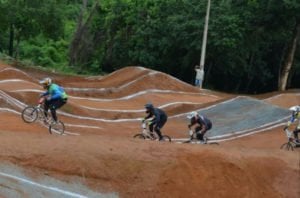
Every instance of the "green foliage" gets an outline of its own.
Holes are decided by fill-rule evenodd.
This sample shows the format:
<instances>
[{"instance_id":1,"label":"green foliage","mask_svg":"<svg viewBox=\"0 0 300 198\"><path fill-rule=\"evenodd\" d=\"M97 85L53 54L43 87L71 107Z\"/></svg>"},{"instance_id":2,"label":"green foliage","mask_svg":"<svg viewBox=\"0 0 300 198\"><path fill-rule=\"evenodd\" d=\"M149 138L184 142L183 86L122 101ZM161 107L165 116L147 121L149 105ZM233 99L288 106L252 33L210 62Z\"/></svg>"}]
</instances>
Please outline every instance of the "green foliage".
<instances>
[{"instance_id":1,"label":"green foliage","mask_svg":"<svg viewBox=\"0 0 300 198\"><path fill-rule=\"evenodd\" d=\"M53 40L48 40L46 44L45 41L47 40L43 36L39 35L41 36L35 37L35 38L22 43L20 47L22 53L21 56L25 59L31 59L35 64L40 65L44 67L57 67L62 64L66 65L66 53L64 50L66 51L68 44L66 41L62 40L55 41Z\"/></svg>"},{"instance_id":2,"label":"green foliage","mask_svg":"<svg viewBox=\"0 0 300 198\"><path fill-rule=\"evenodd\" d=\"M82 7L82 0L71 1L67 0L34 0L28 1L18 0L0 1L0 52L9 53L9 42L13 37L14 52L19 52L18 58L30 60L35 64L51 68L68 71L72 70L84 74L92 72L97 73L104 71L109 72L130 65L140 65L166 72L190 83L194 83L194 66L199 63L207 1L185 0L102 0L92 15L93 7L98 0L90 0L84 13L83 18L84 32L78 43L77 65L67 66L71 58L69 54L70 44L75 37L75 31L78 26L78 20ZM266 1L252 0L235 1L229 0L213 0L211 5L205 66L205 87L226 91L251 93L276 90L280 68L286 55L286 47L292 39L293 31L296 25L300 20L300 2L296 0L270 0ZM299 74L300 50L297 49L288 87L299 87L300 72Z\"/></svg>"}]
</instances>

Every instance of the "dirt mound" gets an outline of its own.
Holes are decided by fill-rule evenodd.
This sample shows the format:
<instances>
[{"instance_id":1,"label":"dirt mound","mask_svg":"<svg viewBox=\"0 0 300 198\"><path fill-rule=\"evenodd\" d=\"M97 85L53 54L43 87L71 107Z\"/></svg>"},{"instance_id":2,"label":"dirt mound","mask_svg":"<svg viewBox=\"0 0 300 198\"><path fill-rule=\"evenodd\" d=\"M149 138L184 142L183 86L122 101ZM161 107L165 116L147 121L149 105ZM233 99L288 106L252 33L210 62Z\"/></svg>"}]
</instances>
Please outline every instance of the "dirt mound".
<instances>
[{"instance_id":1,"label":"dirt mound","mask_svg":"<svg viewBox=\"0 0 300 198\"><path fill-rule=\"evenodd\" d=\"M292 106L299 105L300 105L300 94L299 92L297 93L284 93L268 98L264 100L267 102L284 108L288 108Z\"/></svg>"},{"instance_id":2,"label":"dirt mound","mask_svg":"<svg viewBox=\"0 0 300 198\"><path fill-rule=\"evenodd\" d=\"M23 80L33 82L37 82L27 74L19 70L13 68L7 67L2 70L0 70L0 78L1 80L10 79L21 79Z\"/></svg>"},{"instance_id":3,"label":"dirt mound","mask_svg":"<svg viewBox=\"0 0 300 198\"><path fill-rule=\"evenodd\" d=\"M91 83L94 87L98 86L98 88L88 89L91 84L90 82L87 88L80 89L80 88L73 89L71 88L66 88L72 95L79 96L85 96L89 97L94 96L94 97L115 98L122 97L142 91L151 89L166 90L182 91L187 92L200 92L198 89L175 78L160 72L156 72L149 70L132 67L129 67L117 72L106 78L101 79L98 83ZM109 88L106 86L110 86Z\"/></svg>"},{"instance_id":4,"label":"dirt mound","mask_svg":"<svg viewBox=\"0 0 300 198\"><path fill-rule=\"evenodd\" d=\"M76 81L72 82L68 82L64 85L67 86L79 88L115 88L120 87L139 78L140 77L146 75L151 72L151 70L140 67L136 67L130 66L132 67L126 67L116 71L108 75L104 76L98 76L84 78L84 84L81 83Z\"/></svg>"}]
</instances>

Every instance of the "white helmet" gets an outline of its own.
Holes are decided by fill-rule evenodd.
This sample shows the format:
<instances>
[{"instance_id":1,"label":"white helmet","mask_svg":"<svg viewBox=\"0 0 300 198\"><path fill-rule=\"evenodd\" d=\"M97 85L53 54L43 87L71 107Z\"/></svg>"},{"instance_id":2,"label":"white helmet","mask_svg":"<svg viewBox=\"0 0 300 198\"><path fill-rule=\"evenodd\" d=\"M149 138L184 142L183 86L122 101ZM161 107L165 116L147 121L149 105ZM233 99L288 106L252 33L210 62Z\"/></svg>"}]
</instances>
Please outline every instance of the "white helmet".
<instances>
[{"instance_id":1,"label":"white helmet","mask_svg":"<svg viewBox=\"0 0 300 198\"><path fill-rule=\"evenodd\" d=\"M300 106L293 106L288 109L291 111L296 112L300 112Z\"/></svg>"},{"instance_id":2,"label":"white helmet","mask_svg":"<svg viewBox=\"0 0 300 198\"><path fill-rule=\"evenodd\" d=\"M48 77L46 78L45 78L42 80L38 82L44 86L50 86L52 83L52 79Z\"/></svg>"},{"instance_id":3,"label":"white helmet","mask_svg":"<svg viewBox=\"0 0 300 198\"><path fill-rule=\"evenodd\" d=\"M191 120L193 118L194 118L199 115L198 112L194 111L192 112L190 112L187 116L187 118Z\"/></svg>"}]
</instances>

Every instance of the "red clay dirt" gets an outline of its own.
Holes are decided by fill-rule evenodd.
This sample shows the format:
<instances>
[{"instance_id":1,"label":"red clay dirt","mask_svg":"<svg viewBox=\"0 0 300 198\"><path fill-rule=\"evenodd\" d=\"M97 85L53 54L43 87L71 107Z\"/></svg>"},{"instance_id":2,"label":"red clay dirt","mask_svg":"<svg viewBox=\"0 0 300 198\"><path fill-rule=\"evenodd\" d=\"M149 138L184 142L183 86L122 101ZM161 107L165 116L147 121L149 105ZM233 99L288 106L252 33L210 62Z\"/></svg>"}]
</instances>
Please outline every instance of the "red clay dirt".
<instances>
[{"instance_id":1,"label":"red clay dirt","mask_svg":"<svg viewBox=\"0 0 300 198\"><path fill-rule=\"evenodd\" d=\"M280 150L280 146L287 140L281 127L229 141L221 142L219 146L188 144L166 143L151 141L136 140L131 137L140 131L140 121L129 121L117 122L117 119L130 119L144 116L143 105L150 101L157 106L171 104L165 108L169 115L176 115L211 105L235 96L228 94L198 89L165 74L139 67L128 67L103 77L85 77L57 75L57 82L68 88L94 88L99 90L86 92L78 90L70 90L70 98L67 105L62 108L60 112L83 117L77 118L58 113L59 118L65 122L67 131L79 134L62 136L49 134L46 128L39 124L25 124L20 117L21 109L6 101L5 95L0 95L0 125L1 153L0 158L2 163L11 163L32 171L40 176L48 175L66 182L71 182L76 178L81 178L84 184L93 190L99 192L115 192L121 197L231 197L268 197L272 198L279 197L300 198L300 149L293 151ZM37 83L40 78L47 76L47 73L36 70L12 67L2 63L0 67L0 89L6 94L26 104L34 104L39 93L31 90L43 90ZM299 94L295 92L286 94L274 93L268 99L264 98L266 102L286 108L290 106L300 104ZM186 138L187 120L170 119L162 131L174 138ZM154 91L132 97L127 97L142 91L155 89L161 92ZM4 81L11 79L18 79L24 81ZM56 75L49 73L50 76L56 80ZM162 92L170 89L172 92ZM115 120L109 123L105 120Z\"/></svg>"}]
</instances>

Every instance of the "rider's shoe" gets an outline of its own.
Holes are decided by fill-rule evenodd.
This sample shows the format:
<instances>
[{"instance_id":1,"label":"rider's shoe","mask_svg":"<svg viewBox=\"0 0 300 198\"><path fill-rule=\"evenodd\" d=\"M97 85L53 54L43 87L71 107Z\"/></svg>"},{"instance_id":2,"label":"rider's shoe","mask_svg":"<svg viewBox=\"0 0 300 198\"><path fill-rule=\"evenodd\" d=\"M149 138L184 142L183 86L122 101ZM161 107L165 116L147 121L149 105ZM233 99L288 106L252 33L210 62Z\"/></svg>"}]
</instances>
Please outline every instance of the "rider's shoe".
<instances>
[{"instance_id":1,"label":"rider's shoe","mask_svg":"<svg viewBox=\"0 0 300 198\"><path fill-rule=\"evenodd\" d=\"M164 140L163 137L159 137L158 140L159 141L163 141Z\"/></svg>"},{"instance_id":2,"label":"rider's shoe","mask_svg":"<svg viewBox=\"0 0 300 198\"><path fill-rule=\"evenodd\" d=\"M53 125L58 123L58 121L52 120L50 124Z\"/></svg>"},{"instance_id":3,"label":"rider's shoe","mask_svg":"<svg viewBox=\"0 0 300 198\"><path fill-rule=\"evenodd\" d=\"M45 117L45 119L43 121L45 125L47 125L51 123L51 118Z\"/></svg>"},{"instance_id":4,"label":"rider's shoe","mask_svg":"<svg viewBox=\"0 0 300 198\"><path fill-rule=\"evenodd\" d=\"M196 142L199 144L205 144L207 143L203 140L200 140Z\"/></svg>"}]
</instances>

